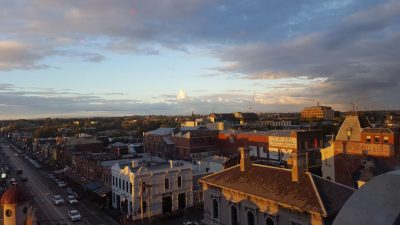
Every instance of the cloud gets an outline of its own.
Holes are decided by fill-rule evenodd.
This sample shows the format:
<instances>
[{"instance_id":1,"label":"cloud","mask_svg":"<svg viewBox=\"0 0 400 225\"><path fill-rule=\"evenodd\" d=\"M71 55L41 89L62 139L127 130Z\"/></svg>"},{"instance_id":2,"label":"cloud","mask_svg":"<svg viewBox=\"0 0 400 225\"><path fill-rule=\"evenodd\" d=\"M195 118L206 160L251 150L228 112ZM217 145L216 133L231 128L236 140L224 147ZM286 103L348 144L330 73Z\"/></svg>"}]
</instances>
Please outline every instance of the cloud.
<instances>
[{"instance_id":1,"label":"cloud","mask_svg":"<svg viewBox=\"0 0 400 225\"><path fill-rule=\"evenodd\" d=\"M43 58L43 56L34 51L32 46L28 46L22 43L15 41L0 41L0 70L9 70L14 68L23 69L37 69L46 66L38 64L38 61Z\"/></svg>"},{"instance_id":2,"label":"cloud","mask_svg":"<svg viewBox=\"0 0 400 225\"><path fill-rule=\"evenodd\" d=\"M352 101L366 105L370 108L398 108L397 100L391 96L400 94L400 83L399 79L400 67L398 61L400 57L400 35L398 23L400 19L400 3L396 1L387 1L386 3L373 6L356 12L344 18L330 30L309 33L275 44L260 42L234 46L218 52L217 56L228 65L220 68L221 72L240 78L258 80L285 79L290 78L305 79L314 79L321 78L325 81L318 84L309 85L309 89L314 89L313 94L334 104ZM296 87L297 83L291 86Z\"/></svg>"},{"instance_id":3,"label":"cloud","mask_svg":"<svg viewBox=\"0 0 400 225\"><path fill-rule=\"evenodd\" d=\"M176 100L178 101L182 101L186 99L187 99L187 93L186 91L181 89L181 91L180 89L176 96Z\"/></svg>"}]
</instances>

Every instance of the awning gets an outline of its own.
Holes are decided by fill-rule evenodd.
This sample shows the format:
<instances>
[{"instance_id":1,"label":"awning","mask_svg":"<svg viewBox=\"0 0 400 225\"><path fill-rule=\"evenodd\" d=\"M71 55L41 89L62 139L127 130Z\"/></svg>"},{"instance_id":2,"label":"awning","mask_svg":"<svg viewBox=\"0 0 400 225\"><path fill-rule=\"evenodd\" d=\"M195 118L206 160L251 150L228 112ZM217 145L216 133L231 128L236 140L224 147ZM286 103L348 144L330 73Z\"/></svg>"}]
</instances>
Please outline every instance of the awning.
<instances>
[{"instance_id":1,"label":"awning","mask_svg":"<svg viewBox=\"0 0 400 225\"><path fill-rule=\"evenodd\" d=\"M97 194L98 196L105 197L110 191L111 193L111 189L108 187L103 185L103 186L93 191L93 193Z\"/></svg>"},{"instance_id":2,"label":"awning","mask_svg":"<svg viewBox=\"0 0 400 225\"><path fill-rule=\"evenodd\" d=\"M93 192L103 186L101 183L97 182L90 182L85 185L86 190L88 190L92 192Z\"/></svg>"}]
</instances>

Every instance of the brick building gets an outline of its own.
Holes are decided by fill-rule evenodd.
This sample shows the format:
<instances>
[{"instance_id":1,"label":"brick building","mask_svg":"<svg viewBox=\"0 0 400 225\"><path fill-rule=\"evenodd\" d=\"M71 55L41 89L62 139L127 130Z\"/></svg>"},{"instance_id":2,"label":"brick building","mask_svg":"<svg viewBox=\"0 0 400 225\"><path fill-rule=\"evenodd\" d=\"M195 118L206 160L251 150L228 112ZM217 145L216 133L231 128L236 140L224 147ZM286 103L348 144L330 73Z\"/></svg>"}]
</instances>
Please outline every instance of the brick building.
<instances>
[{"instance_id":1,"label":"brick building","mask_svg":"<svg viewBox=\"0 0 400 225\"><path fill-rule=\"evenodd\" d=\"M182 128L178 131L174 132L172 136L172 140L175 145L175 151L178 157L182 159L189 159L192 157L206 155L212 155L219 152L218 147L218 130L211 130L204 127L188 127L186 128Z\"/></svg>"},{"instance_id":2,"label":"brick building","mask_svg":"<svg viewBox=\"0 0 400 225\"><path fill-rule=\"evenodd\" d=\"M171 138L173 133L176 128L158 128L158 129L144 133L143 142L144 148L144 152L154 154L158 153L167 157L171 157L174 152L175 145Z\"/></svg>"},{"instance_id":3,"label":"brick building","mask_svg":"<svg viewBox=\"0 0 400 225\"><path fill-rule=\"evenodd\" d=\"M320 106L318 102L317 105L317 106L306 107L301 113L301 117L305 119L311 118L312 119L334 120L334 111L331 107L325 106Z\"/></svg>"},{"instance_id":4,"label":"brick building","mask_svg":"<svg viewBox=\"0 0 400 225\"><path fill-rule=\"evenodd\" d=\"M366 117L350 115L352 116L347 116L331 146L323 150L323 170L325 174L337 182L344 184L351 187L357 187L366 181L377 175L390 171L400 166L400 138L398 132L387 128L374 128Z\"/></svg>"},{"instance_id":5,"label":"brick building","mask_svg":"<svg viewBox=\"0 0 400 225\"><path fill-rule=\"evenodd\" d=\"M325 145L325 141L322 132L318 130L272 130L268 131L240 132L225 132L219 134L219 146L224 156L233 156L238 155L237 148L246 146L250 148L250 156L253 158L267 160L274 163L285 165L292 152L307 152L308 165L311 167L319 168L321 163L319 149Z\"/></svg>"}]
</instances>

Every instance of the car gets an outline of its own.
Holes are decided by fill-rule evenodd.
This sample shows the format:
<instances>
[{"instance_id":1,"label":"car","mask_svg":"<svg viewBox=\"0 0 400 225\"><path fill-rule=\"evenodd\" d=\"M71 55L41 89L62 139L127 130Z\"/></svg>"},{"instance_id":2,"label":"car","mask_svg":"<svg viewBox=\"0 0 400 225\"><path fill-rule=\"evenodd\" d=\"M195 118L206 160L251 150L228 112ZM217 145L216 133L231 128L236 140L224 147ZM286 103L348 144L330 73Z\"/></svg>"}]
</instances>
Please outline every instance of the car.
<instances>
[{"instance_id":1,"label":"car","mask_svg":"<svg viewBox=\"0 0 400 225\"><path fill-rule=\"evenodd\" d=\"M29 180L28 179L26 176L22 175L21 177L21 181L25 182Z\"/></svg>"},{"instance_id":2,"label":"car","mask_svg":"<svg viewBox=\"0 0 400 225\"><path fill-rule=\"evenodd\" d=\"M23 173L22 169L17 169L16 173L18 174L16 175L19 175Z\"/></svg>"},{"instance_id":3,"label":"car","mask_svg":"<svg viewBox=\"0 0 400 225\"><path fill-rule=\"evenodd\" d=\"M65 189L66 193L69 195L73 195L74 193L73 189L69 187Z\"/></svg>"},{"instance_id":4,"label":"car","mask_svg":"<svg viewBox=\"0 0 400 225\"><path fill-rule=\"evenodd\" d=\"M81 214L76 210L72 210L68 212L68 216L72 222L78 221L81 220Z\"/></svg>"},{"instance_id":5,"label":"car","mask_svg":"<svg viewBox=\"0 0 400 225\"><path fill-rule=\"evenodd\" d=\"M195 221L187 221L182 223L184 224L182 225L199 225L199 223Z\"/></svg>"},{"instance_id":6,"label":"car","mask_svg":"<svg viewBox=\"0 0 400 225\"><path fill-rule=\"evenodd\" d=\"M62 188L65 187L66 187L66 183L63 181L61 181L57 183L58 187Z\"/></svg>"},{"instance_id":7,"label":"car","mask_svg":"<svg viewBox=\"0 0 400 225\"><path fill-rule=\"evenodd\" d=\"M82 199L82 196L78 193L74 191L72 194L75 198L79 200Z\"/></svg>"},{"instance_id":8,"label":"car","mask_svg":"<svg viewBox=\"0 0 400 225\"><path fill-rule=\"evenodd\" d=\"M64 200L61 195L57 195L53 196L53 203L57 206L62 205L64 204Z\"/></svg>"},{"instance_id":9,"label":"car","mask_svg":"<svg viewBox=\"0 0 400 225\"><path fill-rule=\"evenodd\" d=\"M17 183L15 178L11 178L10 181L10 182L12 185L16 185Z\"/></svg>"},{"instance_id":10,"label":"car","mask_svg":"<svg viewBox=\"0 0 400 225\"><path fill-rule=\"evenodd\" d=\"M79 203L78 202L78 200L72 195L68 195L67 198L68 203L72 205L75 204Z\"/></svg>"}]
</instances>

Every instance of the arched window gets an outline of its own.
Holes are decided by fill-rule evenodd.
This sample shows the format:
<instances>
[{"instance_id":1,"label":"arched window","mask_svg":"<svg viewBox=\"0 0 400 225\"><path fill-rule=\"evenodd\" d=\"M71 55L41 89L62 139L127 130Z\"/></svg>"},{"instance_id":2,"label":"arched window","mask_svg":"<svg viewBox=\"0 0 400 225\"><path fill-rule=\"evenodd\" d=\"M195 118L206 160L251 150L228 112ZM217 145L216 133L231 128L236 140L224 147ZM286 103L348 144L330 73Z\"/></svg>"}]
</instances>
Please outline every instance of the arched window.
<instances>
[{"instance_id":1,"label":"arched window","mask_svg":"<svg viewBox=\"0 0 400 225\"><path fill-rule=\"evenodd\" d=\"M238 225L238 211L236 206L232 205L231 208L231 225Z\"/></svg>"},{"instance_id":2,"label":"arched window","mask_svg":"<svg viewBox=\"0 0 400 225\"><path fill-rule=\"evenodd\" d=\"M276 225L275 220L271 217L267 217L266 220L266 225Z\"/></svg>"},{"instance_id":3,"label":"arched window","mask_svg":"<svg viewBox=\"0 0 400 225\"><path fill-rule=\"evenodd\" d=\"M255 217L252 211L248 211L247 214L247 225L255 225Z\"/></svg>"},{"instance_id":4,"label":"arched window","mask_svg":"<svg viewBox=\"0 0 400 225\"><path fill-rule=\"evenodd\" d=\"M218 199L213 199L213 218L215 219L219 219L219 204L217 200Z\"/></svg>"}]
</instances>

